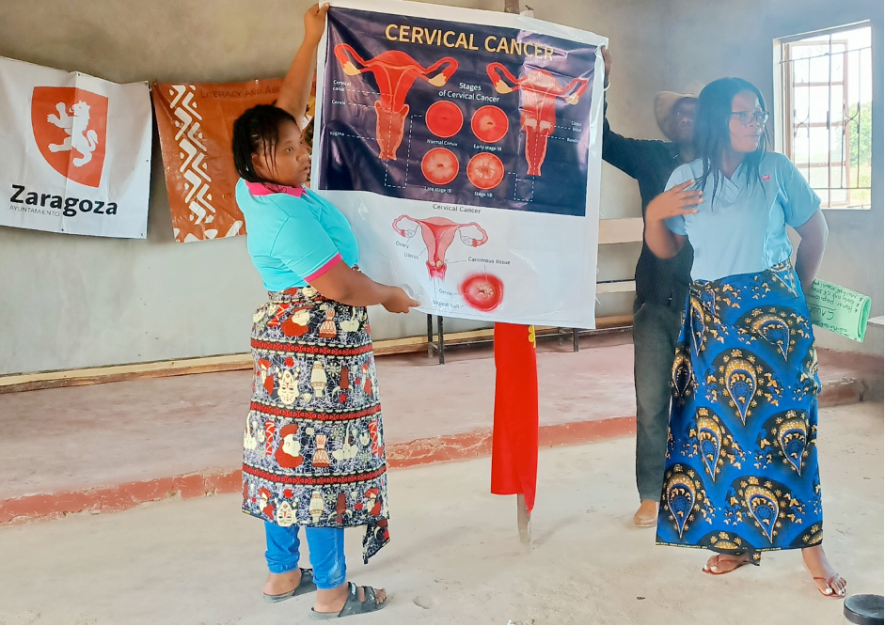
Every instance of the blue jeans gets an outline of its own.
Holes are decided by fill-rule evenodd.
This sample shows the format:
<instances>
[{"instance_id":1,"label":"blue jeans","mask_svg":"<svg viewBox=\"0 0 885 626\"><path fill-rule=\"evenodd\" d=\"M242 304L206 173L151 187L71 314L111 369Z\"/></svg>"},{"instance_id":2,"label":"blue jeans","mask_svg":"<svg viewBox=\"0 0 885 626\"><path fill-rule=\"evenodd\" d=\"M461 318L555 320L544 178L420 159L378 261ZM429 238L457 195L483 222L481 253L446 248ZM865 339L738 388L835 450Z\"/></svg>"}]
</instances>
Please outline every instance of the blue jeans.
<instances>
[{"instance_id":1,"label":"blue jeans","mask_svg":"<svg viewBox=\"0 0 885 626\"><path fill-rule=\"evenodd\" d=\"M310 551L310 560L313 570L314 581L318 589L326 590L338 588L346 582L346 566L344 552L344 531L340 528L321 528L305 527L305 533ZM269 522L265 522L267 549L265 555L269 570L274 574L280 574L295 570L299 567L300 555L299 526L282 527Z\"/></svg>"},{"instance_id":2,"label":"blue jeans","mask_svg":"<svg viewBox=\"0 0 885 626\"><path fill-rule=\"evenodd\" d=\"M641 500L660 502L665 468L672 391L670 385L677 341L681 328L684 306L668 306L649 301L634 304L634 373L637 408L636 463L636 481Z\"/></svg>"}]
</instances>

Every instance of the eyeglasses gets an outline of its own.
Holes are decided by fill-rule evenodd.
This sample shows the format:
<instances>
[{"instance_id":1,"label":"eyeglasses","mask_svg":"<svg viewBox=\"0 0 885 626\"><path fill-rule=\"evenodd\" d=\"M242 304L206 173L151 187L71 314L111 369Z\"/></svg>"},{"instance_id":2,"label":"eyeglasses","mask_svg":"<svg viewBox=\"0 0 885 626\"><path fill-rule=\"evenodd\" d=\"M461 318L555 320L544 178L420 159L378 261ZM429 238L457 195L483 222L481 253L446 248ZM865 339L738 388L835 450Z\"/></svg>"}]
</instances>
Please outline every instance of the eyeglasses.
<instances>
[{"instance_id":1,"label":"eyeglasses","mask_svg":"<svg viewBox=\"0 0 885 626\"><path fill-rule=\"evenodd\" d=\"M748 126L755 120L756 123L761 126L766 124L770 116L770 112L760 111L735 111L730 114L733 116L738 116L739 121L743 126Z\"/></svg>"}]
</instances>

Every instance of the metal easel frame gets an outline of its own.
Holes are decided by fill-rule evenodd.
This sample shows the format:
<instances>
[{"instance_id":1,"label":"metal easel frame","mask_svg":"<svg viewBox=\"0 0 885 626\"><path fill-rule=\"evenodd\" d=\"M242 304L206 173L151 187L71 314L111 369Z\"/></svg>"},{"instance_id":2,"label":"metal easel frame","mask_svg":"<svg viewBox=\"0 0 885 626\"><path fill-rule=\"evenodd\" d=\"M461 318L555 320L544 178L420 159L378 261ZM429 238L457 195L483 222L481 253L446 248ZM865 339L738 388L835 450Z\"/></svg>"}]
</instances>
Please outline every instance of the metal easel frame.
<instances>
[{"instance_id":1,"label":"metal easel frame","mask_svg":"<svg viewBox=\"0 0 885 626\"><path fill-rule=\"evenodd\" d=\"M427 314L427 331L428 353L428 357L431 358L436 350L439 356L439 364L444 366L445 362L444 324L442 316L437 316L437 328L438 340L434 343L433 319L433 315Z\"/></svg>"},{"instance_id":2,"label":"metal easel frame","mask_svg":"<svg viewBox=\"0 0 885 626\"><path fill-rule=\"evenodd\" d=\"M427 314L427 340L428 358L432 358L434 353L438 354L439 364L444 366L445 362L445 347L444 318L441 316L435 316L437 321L436 328L434 332L434 315ZM565 333L571 330L573 352L577 352L581 349L579 344L581 329L560 329L560 336Z\"/></svg>"}]
</instances>

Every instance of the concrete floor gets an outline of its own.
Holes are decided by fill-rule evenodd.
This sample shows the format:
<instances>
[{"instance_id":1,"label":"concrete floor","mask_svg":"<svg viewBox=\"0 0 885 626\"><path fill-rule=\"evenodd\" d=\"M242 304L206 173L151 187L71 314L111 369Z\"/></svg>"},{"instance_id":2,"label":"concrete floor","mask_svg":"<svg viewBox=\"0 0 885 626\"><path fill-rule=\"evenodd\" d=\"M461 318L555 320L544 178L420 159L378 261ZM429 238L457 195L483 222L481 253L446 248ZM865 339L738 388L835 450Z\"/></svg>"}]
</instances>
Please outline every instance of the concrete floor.
<instances>
[{"instance_id":1,"label":"concrete floor","mask_svg":"<svg viewBox=\"0 0 885 626\"><path fill-rule=\"evenodd\" d=\"M728 576L714 577L700 573L706 553L653 546L653 531L630 525L636 498L632 482L633 440L627 436L589 445L541 450L533 552L525 553L516 539L514 498L488 495L489 458L391 471L392 542L367 567L359 564L359 530L348 531L349 578L363 584L387 585L393 598L384 612L343 622L372 624L475 623L670 623L823 624L843 623L841 602L819 596L795 552L766 554L761 568L746 567ZM182 501L166 501L115 514L70 516L66 519L0 527L0 623L309 623L310 596L266 606L260 597L264 576L262 524L239 513L236 494ZM848 580L850 593L883 593L883 406L877 402L822 410L819 442L826 516L825 545L835 565Z\"/></svg>"}]
</instances>

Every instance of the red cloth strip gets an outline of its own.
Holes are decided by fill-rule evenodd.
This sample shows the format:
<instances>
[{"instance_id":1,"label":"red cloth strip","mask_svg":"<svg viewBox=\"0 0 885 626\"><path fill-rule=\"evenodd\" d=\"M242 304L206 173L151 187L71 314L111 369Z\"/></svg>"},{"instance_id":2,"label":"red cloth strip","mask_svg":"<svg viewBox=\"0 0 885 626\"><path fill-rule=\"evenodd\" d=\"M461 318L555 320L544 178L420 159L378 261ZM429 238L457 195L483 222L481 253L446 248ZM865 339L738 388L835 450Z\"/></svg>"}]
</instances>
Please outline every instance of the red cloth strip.
<instances>
[{"instance_id":1,"label":"red cloth strip","mask_svg":"<svg viewBox=\"0 0 885 626\"><path fill-rule=\"evenodd\" d=\"M491 484L491 493L499 495L524 494L527 508L531 513L535 501L537 478L539 417L537 368L536 353L533 327L500 323L496 323L494 330L494 347L496 375Z\"/></svg>"}]
</instances>

